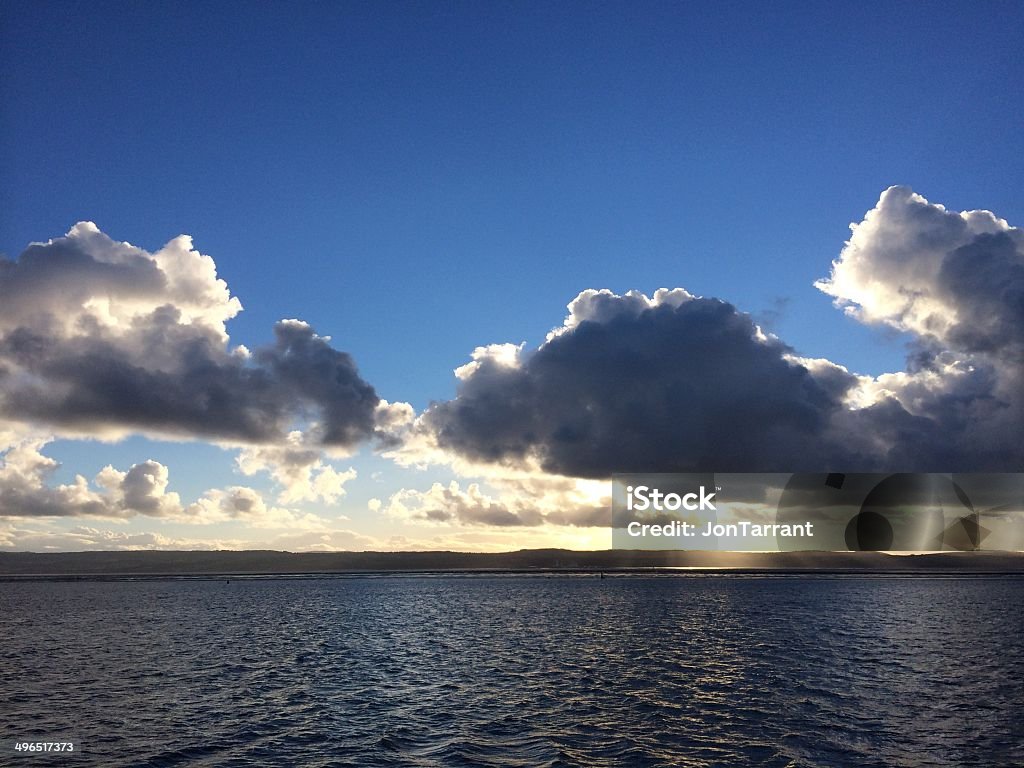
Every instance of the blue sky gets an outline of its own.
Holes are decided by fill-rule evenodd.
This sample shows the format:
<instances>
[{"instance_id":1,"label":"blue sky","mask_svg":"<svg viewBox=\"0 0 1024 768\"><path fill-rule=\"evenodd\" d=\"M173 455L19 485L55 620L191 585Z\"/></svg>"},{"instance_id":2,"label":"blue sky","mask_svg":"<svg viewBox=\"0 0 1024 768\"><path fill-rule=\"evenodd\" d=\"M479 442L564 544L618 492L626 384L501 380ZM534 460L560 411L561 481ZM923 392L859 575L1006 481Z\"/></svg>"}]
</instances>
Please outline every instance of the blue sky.
<instances>
[{"instance_id":1,"label":"blue sky","mask_svg":"<svg viewBox=\"0 0 1024 768\"><path fill-rule=\"evenodd\" d=\"M190 234L246 309L227 325L234 345L260 346L281 318L301 318L353 356L362 375L387 400L408 402L418 411L455 396L454 370L481 344L526 341L534 347L565 317L565 305L584 288L642 291L676 287L731 301L804 355L828 358L866 375L903 370L906 335L850 320L812 283L827 276L850 231L891 184L903 184L951 210L988 209L1017 226L1024 220L1024 12L1016 2L902 4L598 3L31 3L5 3L0 34L0 251L14 259L30 242L59 237L80 219L152 253L181 232ZM109 446L61 440L47 450L64 464L58 478L166 453L175 487L190 499L232 463L219 447L131 440ZM406 471L364 451L345 508L379 495L368 482L372 471L390 473L386 490L402 488Z\"/></svg>"}]
</instances>

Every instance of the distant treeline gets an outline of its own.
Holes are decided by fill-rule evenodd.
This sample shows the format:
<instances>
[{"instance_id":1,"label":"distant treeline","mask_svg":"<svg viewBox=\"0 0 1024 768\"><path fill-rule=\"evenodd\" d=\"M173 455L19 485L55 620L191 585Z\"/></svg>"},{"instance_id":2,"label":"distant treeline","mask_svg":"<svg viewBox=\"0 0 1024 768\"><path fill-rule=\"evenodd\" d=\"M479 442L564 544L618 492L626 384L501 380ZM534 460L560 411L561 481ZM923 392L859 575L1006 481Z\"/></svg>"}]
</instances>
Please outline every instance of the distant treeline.
<instances>
[{"instance_id":1,"label":"distant treeline","mask_svg":"<svg viewBox=\"0 0 1024 768\"><path fill-rule=\"evenodd\" d=\"M297 574L363 572L489 571L601 571L677 567L713 569L727 567L754 571L813 572L979 572L1024 573L1024 553L978 552L955 552L920 555L891 555L873 552L817 552L739 553L685 551L581 551L544 549L499 553L429 552L332 552L298 553L264 550L242 551L114 551L67 553L0 552L0 575L167 575Z\"/></svg>"}]
</instances>

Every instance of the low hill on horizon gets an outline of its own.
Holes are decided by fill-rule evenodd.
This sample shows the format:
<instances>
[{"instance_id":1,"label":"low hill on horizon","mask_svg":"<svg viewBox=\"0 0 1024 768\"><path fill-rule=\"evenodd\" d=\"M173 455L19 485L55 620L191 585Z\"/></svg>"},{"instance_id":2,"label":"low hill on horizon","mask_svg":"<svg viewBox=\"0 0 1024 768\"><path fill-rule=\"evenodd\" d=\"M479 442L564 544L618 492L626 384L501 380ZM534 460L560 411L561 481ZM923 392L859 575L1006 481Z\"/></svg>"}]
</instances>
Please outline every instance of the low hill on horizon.
<instances>
[{"instance_id":1,"label":"low hill on horizon","mask_svg":"<svg viewBox=\"0 0 1024 768\"><path fill-rule=\"evenodd\" d=\"M877 552L790 552L768 553L696 551L609 550L587 551L543 549L493 553L477 553L442 551L380 552L313 552L297 553L269 550L229 551L158 551L154 550L45 553L23 552L0 552L0 576L248 575L380 572L493 571L589 571L661 568L714 569L725 568L758 571L805 572L903 572L1024 573L1024 552L948 552L908 555Z\"/></svg>"}]
</instances>

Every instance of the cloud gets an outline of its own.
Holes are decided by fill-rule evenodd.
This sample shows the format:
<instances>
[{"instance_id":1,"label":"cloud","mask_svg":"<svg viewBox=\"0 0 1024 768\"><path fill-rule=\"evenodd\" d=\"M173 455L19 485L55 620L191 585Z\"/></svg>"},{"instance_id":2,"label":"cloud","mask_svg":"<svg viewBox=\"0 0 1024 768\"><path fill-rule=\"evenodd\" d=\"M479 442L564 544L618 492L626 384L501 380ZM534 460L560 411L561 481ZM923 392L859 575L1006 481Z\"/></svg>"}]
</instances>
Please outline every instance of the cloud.
<instances>
[{"instance_id":1,"label":"cloud","mask_svg":"<svg viewBox=\"0 0 1024 768\"><path fill-rule=\"evenodd\" d=\"M259 491L242 486L209 489L191 504L183 504L179 494L169 489L169 472L167 467L154 460L140 462L123 471L106 465L91 482L80 474L69 484L51 485L49 481L59 464L41 452L48 438L27 438L0 451L0 518L45 518L82 517L124 520L140 516L202 525L238 520L255 527L308 530L324 528L324 521L315 515L267 505Z\"/></svg>"},{"instance_id":2,"label":"cloud","mask_svg":"<svg viewBox=\"0 0 1024 768\"><path fill-rule=\"evenodd\" d=\"M610 490L605 483L538 473L500 474L489 477L486 484L470 482L463 491L459 482L435 483L427 490L403 489L391 495L386 504L380 499L369 499L368 510L408 522L421 522L451 527L466 526L529 527L548 525L585 527L607 526L610 521Z\"/></svg>"},{"instance_id":3,"label":"cloud","mask_svg":"<svg viewBox=\"0 0 1024 768\"><path fill-rule=\"evenodd\" d=\"M832 360L805 358L728 301L694 295L681 288L644 293L585 289L569 304L567 317L538 343L482 344L456 372L457 395L416 415L409 404L384 402L360 376L352 359L299 319L277 323L272 344L250 350L230 343L225 324L242 309L210 260L180 236L153 254L107 237L92 224L77 224L66 237L31 246L15 261L0 259L0 514L41 523L61 518L154 519L287 529L282 546L321 548L387 546L480 548L538 540L582 541L607 524L606 479L615 472L1020 471L1024 458L1024 235L989 211L952 212L902 187L893 187L865 214L819 287L859 321L896 328L912 337L906 368L876 377L858 375ZM187 504L171 488L168 469L155 460L51 485L56 463L41 451L52 435L116 438L132 433L210 441L239 449L236 466L246 477L266 473L277 483L277 507L244 485L211 489ZM448 465L460 481L403 489L371 502L370 510L406 522L405 532L428 530L430 537L381 543L352 532L331 530L324 519L287 508L295 503L338 503L355 473L331 464L369 439L401 466ZM135 546L114 536L109 546Z\"/></svg>"},{"instance_id":4,"label":"cloud","mask_svg":"<svg viewBox=\"0 0 1024 768\"><path fill-rule=\"evenodd\" d=\"M188 236L176 238L154 254L108 237L89 222L77 224L65 237L31 245L16 262L0 258L0 417L12 423L42 425L63 435L118 437L135 432L161 437L206 438L239 444L281 443L296 424L316 425L310 432L324 446L350 450L375 433L381 400L370 385L362 379L350 355L336 349L302 320L283 320L274 326L274 343L254 350L230 346L224 324L242 309L218 276L212 259L193 250Z\"/></svg>"},{"instance_id":5,"label":"cloud","mask_svg":"<svg viewBox=\"0 0 1024 768\"><path fill-rule=\"evenodd\" d=\"M391 549L386 543L374 537L350 530L337 530L282 533L271 539L268 543L261 545L266 548L296 552L367 551L380 551Z\"/></svg>"},{"instance_id":6,"label":"cloud","mask_svg":"<svg viewBox=\"0 0 1024 768\"><path fill-rule=\"evenodd\" d=\"M869 323L883 323L916 336L923 342L955 352L990 356L1019 362L1024 361L1024 232L988 211L952 212L905 187L895 186L887 189L861 223L851 225L852 235L833 265L831 276L815 284L856 317Z\"/></svg>"},{"instance_id":7,"label":"cloud","mask_svg":"<svg viewBox=\"0 0 1024 768\"><path fill-rule=\"evenodd\" d=\"M255 540L244 534L236 538L195 538L179 536L170 536L160 532L115 530L88 525L80 525L68 528L46 520L34 520L28 525L0 518L0 550L45 552L56 551L195 550L236 550L269 549L299 552L306 551L333 551L344 550L357 551L394 549L388 543L350 530L303 530L282 532L267 538Z\"/></svg>"},{"instance_id":8,"label":"cloud","mask_svg":"<svg viewBox=\"0 0 1024 768\"><path fill-rule=\"evenodd\" d=\"M19 327L50 329L51 335L65 337L89 328L103 328L113 335L121 335L131 330L133 321L146 316L159 306L173 306L181 313L183 322L216 331L226 338L224 323L243 309L238 299L230 296L226 283L217 277L214 260L193 250L191 238L182 234L153 255L129 243L113 241L91 222L79 222L64 237L30 245L16 261L0 259L0 329L7 331Z\"/></svg>"},{"instance_id":9,"label":"cloud","mask_svg":"<svg viewBox=\"0 0 1024 768\"><path fill-rule=\"evenodd\" d=\"M232 542L189 539L169 536L156 532L132 532L103 529L92 526L77 526L67 530L48 527L44 525L17 526L0 519L0 549L43 552L49 551L148 550L204 550L237 549L242 547L231 546Z\"/></svg>"},{"instance_id":10,"label":"cloud","mask_svg":"<svg viewBox=\"0 0 1024 768\"><path fill-rule=\"evenodd\" d=\"M832 267L831 276L816 286L836 298L836 304L863 322L884 324L913 335L907 370L862 380L857 395L861 401L878 405L847 417L846 422L860 421L860 432L873 431L904 467L912 464L914 457L923 457L929 468L966 471L1019 471L1024 463L1024 444L1019 437L1024 425L1024 232L987 210L952 212L904 187L886 189L861 223L851 225L852 235Z\"/></svg>"},{"instance_id":11,"label":"cloud","mask_svg":"<svg viewBox=\"0 0 1024 768\"><path fill-rule=\"evenodd\" d=\"M546 526L523 528L476 527L450 530L433 530L426 536L397 535L382 539L345 529L323 531L285 532L266 538L254 539L241 532L237 538L196 538L167 535L161 532L116 530L88 525L75 526L69 529L47 520L33 520L28 524L0 519L0 550L47 552L51 551L146 550L227 550L266 549L298 552L335 551L499 551L556 546L572 549L601 549L609 546L610 536L605 529L568 529Z\"/></svg>"},{"instance_id":12,"label":"cloud","mask_svg":"<svg viewBox=\"0 0 1024 768\"><path fill-rule=\"evenodd\" d=\"M608 549L613 542L608 527L570 527L555 525L523 526L487 526L437 527L419 530L410 525L401 534L390 537L380 548L386 550L403 551L505 552L525 549L558 548L573 550Z\"/></svg>"},{"instance_id":13,"label":"cloud","mask_svg":"<svg viewBox=\"0 0 1024 768\"><path fill-rule=\"evenodd\" d=\"M178 521L196 524L207 524L236 521L244 522L247 527L276 529L290 529L296 531L320 531L325 529L326 521L315 514L299 512L286 508L267 505L262 495L256 490L243 486L231 486L224 489L209 489L198 499L177 513Z\"/></svg>"},{"instance_id":14,"label":"cloud","mask_svg":"<svg viewBox=\"0 0 1024 768\"><path fill-rule=\"evenodd\" d=\"M470 484L464 492L460 488L458 482L453 481L447 486L435 482L429 490L424 492L408 489L404 489L391 496L385 510L387 514L403 519L443 523L457 522L463 524L501 526L528 526L541 524L544 518L535 510L520 505L510 506L483 493L477 483ZM379 500L371 500L371 509L380 509Z\"/></svg>"},{"instance_id":15,"label":"cloud","mask_svg":"<svg viewBox=\"0 0 1024 768\"><path fill-rule=\"evenodd\" d=\"M698 298L678 289L658 291L652 298L634 291L620 296L607 291L585 290L570 305L567 319L539 348L528 352L505 345L476 349L472 363L461 368L457 399L433 405L422 417L422 426L435 436L438 446L478 461L519 463L535 457L544 471L580 477L604 477L616 471L670 471L706 467L724 471L754 464L766 470L800 465L808 444L825 435L830 415L839 408L856 378L836 372L819 376L789 357L791 350L774 337L765 335L749 317L722 300Z\"/></svg>"},{"instance_id":16,"label":"cloud","mask_svg":"<svg viewBox=\"0 0 1024 768\"><path fill-rule=\"evenodd\" d=\"M618 295L606 290L584 290L568 306L568 317L537 346L494 344L476 348L470 362L458 369L455 399L434 404L409 427L390 455L403 464L450 462L454 468L492 465L506 470L536 467L545 473L603 479L616 472L722 471L1016 471L1024 462L1024 374L1024 250L1021 232L987 211L952 213L899 186L886 191L853 232L827 280L817 283L859 320L890 325L915 336L906 370L873 378L854 374L834 361L804 358L733 305L678 289Z\"/></svg>"},{"instance_id":17,"label":"cloud","mask_svg":"<svg viewBox=\"0 0 1024 768\"><path fill-rule=\"evenodd\" d=\"M41 439L27 439L8 447L0 456L0 514L7 516L69 516L122 517L133 513L123 505L124 495L122 485L127 475L109 468L104 470L96 480L101 490L90 487L84 476L78 475L72 483L50 487L46 481L58 467L58 462L39 452L46 441ZM139 471L129 484L133 496L139 497Z\"/></svg>"},{"instance_id":18,"label":"cloud","mask_svg":"<svg viewBox=\"0 0 1024 768\"><path fill-rule=\"evenodd\" d=\"M293 504L307 502L337 503L346 493L343 485L357 476L356 471L351 468L342 472L324 462L322 452L306 443L307 435L297 430L289 433L284 446L253 447L242 450L235 462L242 473L249 476L262 472L270 474L281 489L277 500L283 504Z\"/></svg>"},{"instance_id":19,"label":"cloud","mask_svg":"<svg viewBox=\"0 0 1024 768\"><path fill-rule=\"evenodd\" d=\"M167 491L169 480L169 473L167 467L153 460L147 460L133 466L126 472L120 472L108 466L101 471L96 480L108 493L107 497L112 507L126 514L138 514L159 517L171 516L180 514L181 506L180 498L177 493Z\"/></svg>"}]
</instances>

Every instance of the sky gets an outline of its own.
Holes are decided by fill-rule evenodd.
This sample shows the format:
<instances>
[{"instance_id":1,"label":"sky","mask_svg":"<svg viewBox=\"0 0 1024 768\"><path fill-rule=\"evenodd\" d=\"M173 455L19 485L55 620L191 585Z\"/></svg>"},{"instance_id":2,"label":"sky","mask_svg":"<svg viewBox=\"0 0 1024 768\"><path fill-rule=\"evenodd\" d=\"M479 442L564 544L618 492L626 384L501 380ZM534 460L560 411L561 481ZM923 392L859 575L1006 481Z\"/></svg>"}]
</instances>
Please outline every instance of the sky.
<instances>
[{"instance_id":1,"label":"sky","mask_svg":"<svg viewBox=\"0 0 1024 768\"><path fill-rule=\"evenodd\" d=\"M0 510L0 548L43 550L123 548L436 549L605 548L611 473L621 471L1024 471L1019 435L1024 423L1024 116L1023 10L1017 2L819 5L655 3L205 3L7 2L0 9Z\"/></svg>"}]
</instances>

